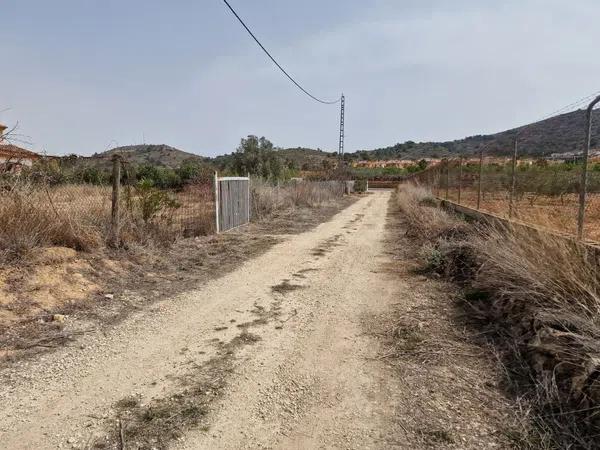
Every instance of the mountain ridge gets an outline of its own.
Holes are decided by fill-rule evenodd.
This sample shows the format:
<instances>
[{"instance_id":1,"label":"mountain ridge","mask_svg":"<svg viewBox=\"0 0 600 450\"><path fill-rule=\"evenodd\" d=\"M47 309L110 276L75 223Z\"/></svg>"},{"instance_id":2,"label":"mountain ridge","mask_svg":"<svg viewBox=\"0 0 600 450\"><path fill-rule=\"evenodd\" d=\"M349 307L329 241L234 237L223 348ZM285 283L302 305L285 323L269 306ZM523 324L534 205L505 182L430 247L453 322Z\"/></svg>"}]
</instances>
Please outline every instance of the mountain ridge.
<instances>
[{"instance_id":1,"label":"mountain ridge","mask_svg":"<svg viewBox=\"0 0 600 450\"><path fill-rule=\"evenodd\" d=\"M585 138L586 111L581 109L555 116L523 126L487 135L476 135L450 141L436 142L418 142L408 141L390 146L368 150L360 150L356 152L367 159L404 159L437 158L462 155L466 156L476 154L484 146L487 155L502 156L513 154L514 139L518 136L518 147L520 155L535 157L547 157L554 153L564 153L582 150ZM597 146L600 141L600 110L593 110L592 147Z\"/></svg>"}]
</instances>

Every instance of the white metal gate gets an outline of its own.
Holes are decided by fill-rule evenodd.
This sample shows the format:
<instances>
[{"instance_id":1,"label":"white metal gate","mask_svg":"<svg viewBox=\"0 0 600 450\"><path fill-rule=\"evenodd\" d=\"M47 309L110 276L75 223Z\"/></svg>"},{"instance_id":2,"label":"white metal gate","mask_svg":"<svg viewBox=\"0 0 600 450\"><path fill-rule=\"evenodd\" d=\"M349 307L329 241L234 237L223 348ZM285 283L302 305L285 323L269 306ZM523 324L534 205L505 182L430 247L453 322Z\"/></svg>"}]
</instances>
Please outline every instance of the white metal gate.
<instances>
[{"instance_id":1,"label":"white metal gate","mask_svg":"<svg viewBox=\"0 0 600 450\"><path fill-rule=\"evenodd\" d=\"M250 222L250 181L249 177L220 177L215 173L216 228L218 232L230 230Z\"/></svg>"}]
</instances>

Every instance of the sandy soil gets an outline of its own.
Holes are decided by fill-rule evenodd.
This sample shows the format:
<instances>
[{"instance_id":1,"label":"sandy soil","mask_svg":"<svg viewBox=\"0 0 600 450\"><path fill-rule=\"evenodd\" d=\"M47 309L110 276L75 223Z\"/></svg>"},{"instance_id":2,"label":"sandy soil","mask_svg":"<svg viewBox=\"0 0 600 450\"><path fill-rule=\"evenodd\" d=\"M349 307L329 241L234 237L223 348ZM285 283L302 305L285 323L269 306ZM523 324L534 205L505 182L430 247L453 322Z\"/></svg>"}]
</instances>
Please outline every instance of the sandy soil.
<instances>
[{"instance_id":1,"label":"sandy soil","mask_svg":"<svg viewBox=\"0 0 600 450\"><path fill-rule=\"evenodd\" d=\"M405 372L386 358L388 319L394 318L399 305L418 306L425 296L445 297L443 289L419 291L422 278L403 272L411 281L402 280L392 267L399 263L387 240L386 227L389 192L378 192L361 199L314 230L294 236L285 236L282 242L223 277L207 282L201 289L188 291L130 316L111 333L89 332L74 345L33 360L26 360L0 372L0 441L2 448L150 448L207 449L274 448L289 449L346 448L503 448L507 442L494 430L505 406L498 391L478 385L468 390L454 377L420 376L418 360L408 358ZM412 425L422 419L420 405L443 423L415 434ZM471 366L476 379L489 380L494 367L482 364ZM435 394L436 403L426 403L427 392ZM423 402L406 402L418 393ZM455 425L450 431L443 428L449 419ZM431 327L431 333L445 332L443 327ZM473 358L487 359L481 352Z\"/></svg>"}]
</instances>

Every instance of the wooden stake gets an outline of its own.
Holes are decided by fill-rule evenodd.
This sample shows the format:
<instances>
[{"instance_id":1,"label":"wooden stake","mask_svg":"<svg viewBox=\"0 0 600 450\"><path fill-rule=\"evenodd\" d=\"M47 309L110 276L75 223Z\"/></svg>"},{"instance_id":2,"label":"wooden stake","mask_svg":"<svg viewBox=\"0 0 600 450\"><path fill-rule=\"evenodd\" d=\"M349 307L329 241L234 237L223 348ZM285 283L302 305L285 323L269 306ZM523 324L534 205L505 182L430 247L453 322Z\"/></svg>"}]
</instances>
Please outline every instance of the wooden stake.
<instances>
[{"instance_id":1,"label":"wooden stake","mask_svg":"<svg viewBox=\"0 0 600 450\"><path fill-rule=\"evenodd\" d=\"M121 160L120 155L114 155L112 159L113 165L112 175L113 179L112 192L111 228L111 232L110 245L116 248L120 243L120 187L121 165Z\"/></svg>"}]
</instances>

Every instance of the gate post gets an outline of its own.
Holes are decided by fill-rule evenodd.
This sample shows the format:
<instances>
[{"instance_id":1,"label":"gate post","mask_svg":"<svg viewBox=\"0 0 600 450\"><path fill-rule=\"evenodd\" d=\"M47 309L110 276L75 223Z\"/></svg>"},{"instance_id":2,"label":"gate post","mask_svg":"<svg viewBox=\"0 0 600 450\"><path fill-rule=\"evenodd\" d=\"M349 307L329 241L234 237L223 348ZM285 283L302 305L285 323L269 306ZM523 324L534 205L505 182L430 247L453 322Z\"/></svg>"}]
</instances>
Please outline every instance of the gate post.
<instances>
[{"instance_id":1,"label":"gate post","mask_svg":"<svg viewBox=\"0 0 600 450\"><path fill-rule=\"evenodd\" d=\"M477 205L475 209L480 210L481 199L482 187L483 165L483 147L480 151L479 166L479 177L478 181L477 200Z\"/></svg>"},{"instance_id":2,"label":"gate post","mask_svg":"<svg viewBox=\"0 0 600 450\"><path fill-rule=\"evenodd\" d=\"M218 234L220 230L219 227L219 189L218 172L216 171L214 172L215 186L215 215L216 233Z\"/></svg>"},{"instance_id":3,"label":"gate post","mask_svg":"<svg viewBox=\"0 0 600 450\"><path fill-rule=\"evenodd\" d=\"M445 196L445 200L448 200L449 198L449 172L450 166L449 159L446 159L446 165L445 163L446 169L446 183Z\"/></svg>"},{"instance_id":4,"label":"gate post","mask_svg":"<svg viewBox=\"0 0 600 450\"><path fill-rule=\"evenodd\" d=\"M516 136L514 143L514 149L512 161L511 184L509 198L509 205L508 218L512 218L514 207L514 201L516 182L516 171L517 161L518 143L518 139Z\"/></svg>"},{"instance_id":5,"label":"gate post","mask_svg":"<svg viewBox=\"0 0 600 450\"><path fill-rule=\"evenodd\" d=\"M587 106L586 117L586 130L583 157L583 163L580 186L579 205L577 225L577 239L582 240L584 236L584 228L587 188L588 181L587 177L589 152L591 144L593 108L600 100L600 96L598 96Z\"/></svg>"},{"instance_id":6,"label":"gate post","mask_svg":"<svg viewBox=\"0 0 600 450\"><path fill-rule=\"evenodd\" d=\"M113 167L112 168L112 194L111 217L111 222L110 245L116 248L120 245L120 188L121 166L121 160L120 155L116 154L112 158Z\"/></svg>"},{"instance_id":7,"label":"gate post","mask_svg":"<svg viewBox=\"0 0 600 450\"><path fill-rule=\"evenodd\" d=\"M457 203L461 205L461 201L462 181L463 159L462 154L461 156L460 154L459 161L459 165L458 186L458 194Z\"/></svg>"},{"instance_id":8,"label":"gate post","mask_svg":"<svg viewBox=\"0 0 600 450\"><path fill-rule=\"evenodd\" d=\"M250 219L251 215L250 211L251 209L251 202L250 183L250 174L248 171L248 183L247 202L248 200L247 207L247 220L248 224L250 223Z\"/></svg>"}]
</instances>

